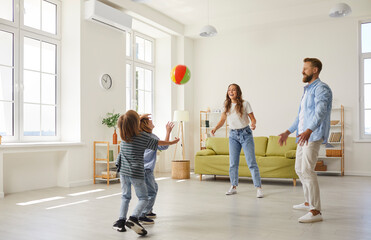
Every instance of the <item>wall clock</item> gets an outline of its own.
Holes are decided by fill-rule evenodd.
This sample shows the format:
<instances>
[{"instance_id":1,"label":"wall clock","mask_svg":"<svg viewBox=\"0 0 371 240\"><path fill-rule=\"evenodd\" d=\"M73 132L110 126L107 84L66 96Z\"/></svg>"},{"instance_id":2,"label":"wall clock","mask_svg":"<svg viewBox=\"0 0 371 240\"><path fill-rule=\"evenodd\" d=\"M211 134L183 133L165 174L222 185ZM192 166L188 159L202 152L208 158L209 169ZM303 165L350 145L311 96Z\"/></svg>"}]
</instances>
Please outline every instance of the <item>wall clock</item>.
<instances>
[{"instance_id":1,"label":"wall clock","mask_svg":"<svg viewBox=\"0 0 371 240\"><path fill-rule=\"evenodd\" d=\"M112 86L112 79L109 74L103 74L100 79L100 84L102 88L107 90L111 88Z\"/></svg>"}]
</instances>

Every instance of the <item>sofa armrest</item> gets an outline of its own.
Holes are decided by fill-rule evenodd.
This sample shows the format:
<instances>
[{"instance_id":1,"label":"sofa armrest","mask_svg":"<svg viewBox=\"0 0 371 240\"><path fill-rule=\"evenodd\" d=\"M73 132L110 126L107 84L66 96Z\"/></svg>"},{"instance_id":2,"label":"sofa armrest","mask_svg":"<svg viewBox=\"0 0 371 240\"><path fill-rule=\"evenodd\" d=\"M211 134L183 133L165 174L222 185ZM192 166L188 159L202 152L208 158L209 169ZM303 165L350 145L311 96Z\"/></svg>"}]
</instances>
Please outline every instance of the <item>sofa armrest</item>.
<instances>
[{"instance_id":1,"label":"sofa armrest","mask_svg":"<svg viewBox=\"0 0 371 240\"><path fill-rule=\"evenodd\" d=\"M295 159L296 157L296 150L290 150L285 153L285 157L291 159Z\"/></svg>"},{"instance_id":2,"label":"sofa armrest","mask_svg":"<svg viewBox=\"0 0 371 240\"><path fill-rule=\"evenodd\" d=\"M197 156L205 156L212 155L216 155L215 151L214 151L211 149L204 149L202 150L197 152L196 155Z\"/></svg>"}]
</instances>

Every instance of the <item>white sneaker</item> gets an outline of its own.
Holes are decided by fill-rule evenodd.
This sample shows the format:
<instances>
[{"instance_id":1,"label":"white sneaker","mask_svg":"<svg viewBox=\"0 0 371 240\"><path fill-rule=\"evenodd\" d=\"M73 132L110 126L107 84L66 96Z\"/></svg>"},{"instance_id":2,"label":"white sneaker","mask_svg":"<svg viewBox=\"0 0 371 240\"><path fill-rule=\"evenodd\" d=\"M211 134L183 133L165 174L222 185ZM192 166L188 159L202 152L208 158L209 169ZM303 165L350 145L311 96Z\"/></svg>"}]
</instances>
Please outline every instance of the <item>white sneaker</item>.
<instances>
[{"instance_id":1,"label":"white sneaker","mask_svg":"<svg viewBox=\"0 0 371 240\"><path fill-rule=\"evenodd\" d=\"M300 210L309 210L310 208L310 207L305 205L305 203L300 203L302 204L294 205L293 204L293 209Z\"/></svg>"},{"instance_id":2,"label":"white sneaker","mask_svg":"<svg viewBox=\"0 0 371 240\"><path fill-rule=\"evenodd\" d=\"M229 190L224 194L229 195L237 194L237 190L235 188L234 189L232 185Z\"/></svg>"},{"instance_id":3,"label":"white sneaker","mask_svg":"<svg viewBox=\"0 0 371 240\"><path fill-rule=\"evenodd\" d=\"M257 188L257 193L256 197L259 198L263 198L264 196L262 188Z\"/></svg>"},{"instance_id":4,"label":"white sneaker","mask_svg":"<svg viewBox=\"0 0 371 240\"><path fill-rule=\"evenodd\" d=\"M308 212L308 213L298 219L299 222L302 223L311 223L316 222L323 221L323 219L321 213L314 216L312 212Z\"/></svg>"}]
</instances>

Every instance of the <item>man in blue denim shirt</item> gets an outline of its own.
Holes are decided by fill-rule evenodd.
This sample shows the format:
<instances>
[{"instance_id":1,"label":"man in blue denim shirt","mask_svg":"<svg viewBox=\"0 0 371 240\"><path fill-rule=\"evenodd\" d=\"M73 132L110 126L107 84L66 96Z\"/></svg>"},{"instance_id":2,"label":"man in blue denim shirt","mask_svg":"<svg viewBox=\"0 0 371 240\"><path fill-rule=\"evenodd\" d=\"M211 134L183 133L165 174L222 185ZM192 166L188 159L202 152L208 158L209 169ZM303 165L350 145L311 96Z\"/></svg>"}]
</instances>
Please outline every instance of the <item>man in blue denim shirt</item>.
<instances>
[{"instance_id":1,"label":"man in blue denim shirt","mask_svg":"<svg viewBox=\"0 0 371 240\"><path fill-rule=\"evenodd\" d=\"M297 141L298 145L296 155L295 170L303 186L305 202L301 204L292 206L294 209L305 210L310 210L307 214L299 218L299 222L305 223L322 221L320 197L320 192L316 173L314 171L318 157L319 150L322 143L327 143L330 127L330 119L332 104L332 92L328 85L324 83L319 79L319 75L322 68L322 63L317 58L305 58L303 70L303 82L308 84L304 88L304 92L299 109L298 115L290 128L280 135L279 144L282 146L286 141L289 135L295 131L297 132Z\"/></svg>"}]
</instances>

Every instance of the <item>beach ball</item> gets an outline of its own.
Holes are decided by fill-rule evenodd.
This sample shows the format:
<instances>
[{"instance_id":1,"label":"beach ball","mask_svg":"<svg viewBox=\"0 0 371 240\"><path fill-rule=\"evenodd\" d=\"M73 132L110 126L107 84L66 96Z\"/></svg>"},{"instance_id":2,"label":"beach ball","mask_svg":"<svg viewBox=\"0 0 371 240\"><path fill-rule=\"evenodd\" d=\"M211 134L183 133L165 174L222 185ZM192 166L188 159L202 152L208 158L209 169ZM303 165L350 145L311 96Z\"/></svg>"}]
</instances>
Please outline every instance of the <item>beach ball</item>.
<instances>
[{"instance_id":1,"label":"beach ball","mask_svg":"<svg viewBox=\"0 0 371 240\"><path fill-rule=\"evenodd\" d=\"M174 67L171 72L171 80L175 83L179 85L180 85L187 83L190 79L191 75L191 73L188 67L184 65L178 65Z\"/></svg>"}]
</instances>

